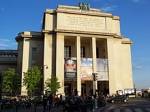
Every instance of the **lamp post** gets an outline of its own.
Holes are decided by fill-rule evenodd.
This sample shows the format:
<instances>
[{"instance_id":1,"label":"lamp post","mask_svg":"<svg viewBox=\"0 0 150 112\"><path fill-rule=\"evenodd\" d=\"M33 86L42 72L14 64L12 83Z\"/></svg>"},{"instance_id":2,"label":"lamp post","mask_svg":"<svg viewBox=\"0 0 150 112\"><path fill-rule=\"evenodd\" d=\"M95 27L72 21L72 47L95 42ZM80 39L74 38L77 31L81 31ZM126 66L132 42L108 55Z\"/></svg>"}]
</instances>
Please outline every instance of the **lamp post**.
<instances>
[{"instance_id":1,"label":"lamp post","mask_svg":"<svg viewBox=\"0 0 150 112\"><path fill-rule=\"evenodd\" d=\"M45 84L44 80L45 82L44 77L44 73L45 69L48 69L48 65L42 65L41 68L41 70L43 74L42 85L43 95L44 95L46 91L45 92L44 86L44 82Z\"/></svg>"},{"instance_id":2,"label":"lamp post","mask_svg":"<svg viewBox=\"0 0 150 112\"><path fill-rule=\"evenodd\" d=\"M93 77L93 95L96 95L96 83L97 77L97 73L92 73Z\"/></svg>"},{"instance_id":3,"label":"lamp post","mask_svg":"<svg viewBox=\"0 0 150 112\"><path fill-rule=\"evenodd\" d=\"M93 89L94 101L94 109L98 108L97 107L97 102L96 89L96 85L97 77L97 73L92 73L93 77Z\"/></svg>"}]
</instances>

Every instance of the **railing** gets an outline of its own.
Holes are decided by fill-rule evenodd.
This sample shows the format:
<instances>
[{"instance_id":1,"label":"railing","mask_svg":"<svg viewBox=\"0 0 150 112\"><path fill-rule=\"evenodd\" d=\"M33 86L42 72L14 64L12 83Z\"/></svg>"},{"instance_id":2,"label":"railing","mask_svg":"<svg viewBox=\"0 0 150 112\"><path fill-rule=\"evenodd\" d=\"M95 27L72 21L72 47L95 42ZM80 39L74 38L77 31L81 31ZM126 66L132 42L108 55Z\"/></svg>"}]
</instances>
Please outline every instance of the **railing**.
<instances>
[{"instance_id":1,"label":"railing","mask_svg":"<svg viewBox=\"0 0 150 112\"><path fill-rule=\"evenodd\" d=\"M0 63L17 63L17 58L15 57L0 57Z\"/></svg>"},{"instance_id":2,"label":"railing","mask_svg":"<svg viewBox=\"0 0 150 112\"><path fill-rule=\"evenodd\" d=\"M2 54L7 55L17 55L18 53L18 51L16 50L0 50L0 55L4 55Z\"/></svg>"}]
</instances>

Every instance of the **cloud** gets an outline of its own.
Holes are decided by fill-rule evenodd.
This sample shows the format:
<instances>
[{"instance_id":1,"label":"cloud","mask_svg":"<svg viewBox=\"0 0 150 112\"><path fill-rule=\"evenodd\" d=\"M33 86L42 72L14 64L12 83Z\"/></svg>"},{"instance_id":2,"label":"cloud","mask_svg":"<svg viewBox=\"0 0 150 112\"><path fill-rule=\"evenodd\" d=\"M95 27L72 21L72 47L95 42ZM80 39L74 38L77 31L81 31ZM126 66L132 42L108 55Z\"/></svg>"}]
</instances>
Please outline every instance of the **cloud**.
<instances>
[{"instance_id":1,"label":"cloud","mask_svg":"<svg viewBox=\"0 0 150 112\"><path fill-rule=\"evenodd\" d=\"M115 5L109 5L111 6L107 6L100 8L104 11L109 12L113 11L118 7Z\"/></svg>"},{"instance_id":2,"label":"cloud","mask_svg":"<svg viewBox=\"0 0 150 112\"><path fill-rule=\"evenodd\" d=\"M133 61L133 70L141 70L146 69L150 67L149 62L150 64L150 60L149 56L145 57L139 57L133 58L132 63Z\"/></svg>"},{"instance_id":3,"label":"cloud","mask_svg":"<svg viewBox=\"0 0 150 112\"><path fill-rule=\"evenodd\" d=\"M1 43L0 44L0 48L3 47L8 47L8 45Z\"/></svg>"},{"instance_id":4,"label":"cloud","mask_svg":"<svg viewBox=\"0 0 150 112\"><path fill-rule=\"evenodd\" d=\"M1 38L0 41L1 42L9 42L10 40L9 39L5 39Z\"/></svg>"},{"instance_id":5,"label":"cloud","mask_svg":"<svg viewBox=\"0 0 150 112\"><path fill-rule=\"evenodd\" d=\"M132 1L134 3L145 3L150 1L148 0L129 0Z\"/></svg>"},{"instance_id":6,"label":"cloud","mask_svg":"<svg viewBox=\"0 0 150 112\"><path fill-rule=\"evenodd\" d=\"M92 0L95 2L102 1L100 0Z\"/></svg>"},{"instance_id":7,"label":"cloud","mask_svg":"<svg viewBox=\"0 0 150 112\"><path fill-rule=\"evenodd\" d=\"M144 67L141 65L133 65L133 69L136 70L140 70Z\"/></svg>"},{"instance_id":8,"label":"cloud","mask_svg":"<svg viewBox=\"0 0 150 112\"><path fill-rule=\"evenodd\" d=\"M137 3L141 1L142 0L132 0L132 2Z\"/></svg>"},{"instance_id":9,"label":"cloud","mask_svg":"<svg viewBox=\"0 0 150 112\"><path fill-rule=\"evenodd\" d=\"M17 48L17 44L14 39L14 42L13 40L1 38L0 41L0 49L16 49Z\"/></svg>"}]
</instances>

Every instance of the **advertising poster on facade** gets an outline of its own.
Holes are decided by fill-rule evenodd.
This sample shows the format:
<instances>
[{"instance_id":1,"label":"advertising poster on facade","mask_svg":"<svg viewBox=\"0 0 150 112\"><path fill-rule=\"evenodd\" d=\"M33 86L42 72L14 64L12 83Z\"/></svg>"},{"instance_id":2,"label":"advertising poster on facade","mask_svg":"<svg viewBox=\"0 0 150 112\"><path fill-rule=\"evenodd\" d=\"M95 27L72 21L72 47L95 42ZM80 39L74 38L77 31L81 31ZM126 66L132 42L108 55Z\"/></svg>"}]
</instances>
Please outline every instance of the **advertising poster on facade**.
<instances>
[{"instance_id":1,"label":"advertising poster on facade","mask_svg":"<svg viewBox=\"0 0 150 112\"><path fill-rule=\"evenodd\" d=\"M97 80L100 81L107 81L108 79L108 60L106 59L98 59L96 60L97 64Z\"/></svg>"},{"instance_id":2,"label":"advertising poster on facade","mask_svg":"<svg viewBox=\"0 0 150 112\"><path fill-rule=\"evenodd\" d=\"M65 63L64 67L65 71L65 78L75 78L76 76L77 67L76 66L76 59L72 58L74 59L69 58L67 59L65 59Z\"/></svg>"},{"instance_id":3,"label":"advertising poster on facade","mask_svg":"<svg viewBox=\"0 0 150 112\"><path fill-rule=\"evenodd\" d=\"M81 74L81 79L84 80L93 80L92 72L93 74L92 67L92 58L82 58L81 61L81 66L80 70Z\"/></svg>"}]
</instances>

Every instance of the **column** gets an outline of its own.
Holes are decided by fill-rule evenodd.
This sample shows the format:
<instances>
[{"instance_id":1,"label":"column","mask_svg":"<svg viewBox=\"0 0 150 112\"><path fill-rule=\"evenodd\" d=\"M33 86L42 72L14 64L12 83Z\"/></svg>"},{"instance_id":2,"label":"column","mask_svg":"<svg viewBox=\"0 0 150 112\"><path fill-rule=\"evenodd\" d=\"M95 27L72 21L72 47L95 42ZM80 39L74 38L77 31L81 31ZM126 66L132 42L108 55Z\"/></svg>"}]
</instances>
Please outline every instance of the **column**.
<instances>
[{"instance_id":1,"label":"column","mask_svg":"<svg viewBox=\"0 0 150 112\"><path fill-rule=\"evenodd\" d=\"M43 60L44 58L43 63L43 67L42 65L44 76L44 87L45 87L45 83L48 78L50 79L52 74L52 34L45 33L44 36L44 56ZM44 89L44 94L45 92L45 88Z\"/></svg>"},{"instance_id":2,"label":"column","mask_svg":"<svg viewBox=\"0 0 150 112\"><path fill-rule=\"evenodd\" d=\"M30 43L28 39L27 41L25 37L23 40L23 46L22 59L22 75L21 79L22 77L21 82L21 95L27 95L27 90L25 86L23 85L23 81L25 73L28 71L29 65L29 53Z\"/></svg>"},{"instance_id":3,"label":"column","mask_svg":"<svg viewBox=\"0 0 150 112\"><path fill-rule=\"evenodd\" d=\"M64 95L64 35L62 35L58 33L57 32L56 41L56 76L58 79L58 80L60 83L61 88L58 90L58 94L60 94Z\"/></svg>"},{"instance_id":4,"label":"column","mask_svg":"<svg viewBox=\"0 0 150 112\"><path fill-rule=\"evenodd\" d=\"M97 72L96 65L96 38L94 37L92 37L92 56L93 60L92 58L93 62L93 73L96 73ZM93 93L94 95L96 91L94 90L97 90L97 80L95 81L93 81Z\"/></svg>"},{"instance_id":5,"label":"column","mask_svg":"<svg viewBox=\"0 0 150 112\"><path fill-rule=\"evenodd\" d=\"M80 40L80 36L77 36L76 39L76 46L77 52L76 50L77 54L77 89L79 97L81 94L81 80L80 67L81 60L80 53L80 48L81 50L80 43L81 43Z\"/></svg>"},{"instance_id":6,"label":"column","mask_svg":"<svg viewBox=\"0 0 150 112\"><path fill-rule=\"evenodd\" d=\"M107 37L107 44L108 58L108 70L109 84L109 94L111 95L116 93L116 81L115 78L116 80L115 75L114 69L115 65L115 62L113 61L114 59L113 53L114 55L113 46L113 38L109 37L108 39Z\"/></svg>"}]
</instances>

